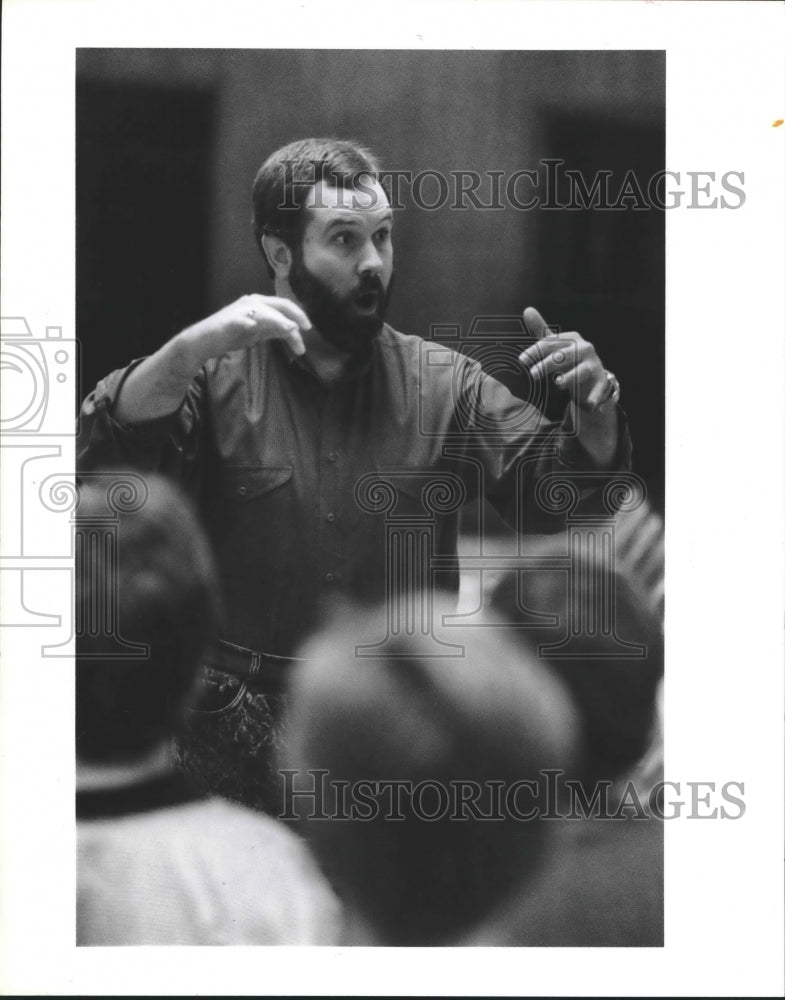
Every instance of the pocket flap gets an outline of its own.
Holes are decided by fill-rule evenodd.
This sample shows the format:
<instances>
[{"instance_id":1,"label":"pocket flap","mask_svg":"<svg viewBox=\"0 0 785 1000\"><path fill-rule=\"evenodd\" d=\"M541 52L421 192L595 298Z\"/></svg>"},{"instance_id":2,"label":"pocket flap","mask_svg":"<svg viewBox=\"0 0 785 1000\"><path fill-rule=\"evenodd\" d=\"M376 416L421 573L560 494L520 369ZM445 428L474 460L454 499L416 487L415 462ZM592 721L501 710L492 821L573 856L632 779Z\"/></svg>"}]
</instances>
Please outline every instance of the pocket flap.
<instances>
[{"instance_id":1,"label":"pocket flap","mask_svg":"<svg viewBox=\"0 0 785 1000\"><path fill-rule=\"evenodd\" d=\"M245 500L256 498L273 490L292 478L292 466L254 466L252 467L235 467L225 470L221 488L221 492L224 497Z\"/></svg>"}]
</instances>

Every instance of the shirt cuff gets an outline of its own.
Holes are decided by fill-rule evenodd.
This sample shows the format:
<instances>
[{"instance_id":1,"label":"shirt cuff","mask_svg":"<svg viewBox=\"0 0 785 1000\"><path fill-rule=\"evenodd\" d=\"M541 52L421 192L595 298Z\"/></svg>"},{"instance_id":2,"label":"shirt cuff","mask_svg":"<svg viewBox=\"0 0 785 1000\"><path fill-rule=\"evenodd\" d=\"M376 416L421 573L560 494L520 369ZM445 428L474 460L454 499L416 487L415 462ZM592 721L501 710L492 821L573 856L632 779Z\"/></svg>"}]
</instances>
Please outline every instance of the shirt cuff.
<instances>
[{"instance_id":1,"label":"shirt cuff","mask_svg":"<svg viewBox=\"0 0 785 1000\"><path fill-rule=\"evenodd\" d=\"M617 421L617 446L613 461L610 466L602 470L597 469L591 456L581 444L574 430L569 434L562 433L559 443L558 454L558 461L567 468L573 470L619 472L631 470L632 444L626 414L620 405L616 403Z\"/></svg>"}]
</instances>

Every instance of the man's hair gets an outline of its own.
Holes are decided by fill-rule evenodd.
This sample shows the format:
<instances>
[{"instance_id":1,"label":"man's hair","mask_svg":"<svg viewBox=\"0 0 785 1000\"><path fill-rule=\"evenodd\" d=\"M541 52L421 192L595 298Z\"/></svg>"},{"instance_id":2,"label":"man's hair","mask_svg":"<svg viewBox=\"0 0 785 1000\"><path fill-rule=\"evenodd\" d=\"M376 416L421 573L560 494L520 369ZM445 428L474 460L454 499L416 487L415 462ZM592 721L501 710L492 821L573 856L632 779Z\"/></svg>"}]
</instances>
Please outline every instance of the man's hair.
<instances>
[{"instance_id":1,"label":"man's hair","mask_svg":"<svg viewBox=\"0 0 785 1000\"><path fill-rule=\"evenodd\" d=\"M506 622L525 625L514 630L527 657L533 653L567 686L580 713L584 738L578 776L586 783L617 779L636 763L649 747L655 717L657 693L663 670L663 645L660 625L631 581L614 569L606 574L601 563L607 554L588 559L581 572L569 579L563 570L511 571L499 583L491 596L491 608ZM574 616L580 616L586 624L595 613L599 622L615 621L615 635L604 635L599 628L581 638L582 649L574 645L567 658L564 650L553 649L569 631ZM537 550L544 558L556 554L564 541L555 538L546 540ZM614 638L645 648L643 656L628 646L629 656Z\"/></svg>"},{"instance_id":2,"label":"man's hair","mask_svg":"<svg viewBox=\"0 0 785 1000\"><path fill-rule=\"evenodd\" d=\"M214 633L218 615L214 567L208 544L188 499L159 475L145 478L146 495L137 510L118 511L107 504L107 498L123 490L124 477L119 474L98 475L80 485L75 517L76 541L76 743L78 757L94 761L129 760L142 755L173 734L195 688L201 654ZM113 619L117 625L114 637L99 633L111 630L96 628L96 621ZM133 656L127 645L147 646L146 654ZM139 479L130 480L132 491Z\"/></svg>"},{"instance_id":3,"label":"man's hair","mask_svg":"<svg viewBox=\"0 0 785 1000\"><path fill-rule=\"evenodd\" d=\"M382 655L358 658L356 644L377 641L386 634L385 614L354 611L311 640L302 653L309 661L298 670L291 693L290 720L284 765L294 770L293 791L311 779L303 772L326 769L324 812L334 816L337 805L333 782L404 781L411 790L421 782L436 782L452 796L458 782L473 782L480 790L475 814L464 808L456 817L452 802L445 816L423 819L422 810L439 813L438 802L425 795L420 811L407 794L401 795L402 819L390 819L389 793L381 794L379 815L375 818L313 819L305 825L315 853L353 911L367 921L384 943L401 945L446 943L469 931L535 872L554 825L543 819L517 820L502 807L504 818L482 819L493 812L491 781L507 788L524 779L544 785L542 769L570 767L576 722L573 707L561 684L532 658L523 664L501 629L455 627L445 631L445 638L458 647L451 656L434 656L434 647L421 636L402 634L388 642ZM291 804L305 822L312 805L295 798ZM541 796L522 794L517 808L527 811Z\"/></svg>"},{"instance_id":4,"label":"man's hair","mask_svg":"<svg viewBox=\"0 0 785 1000\"><path fill-rule=\"evenodd\" d=\"M256 242L266 262L270 276L274 274L262 245L263 235L277 235L293 250L300 246L303 230L303 207L311 188L322 180L337 188L353 188L361 178L376 178L379 171L379 165L374 155L366 148L353 141L330 138L310 138L293 142L271 154L258 171L253 186L253 225Z\"/></svg>"}]
</instances>

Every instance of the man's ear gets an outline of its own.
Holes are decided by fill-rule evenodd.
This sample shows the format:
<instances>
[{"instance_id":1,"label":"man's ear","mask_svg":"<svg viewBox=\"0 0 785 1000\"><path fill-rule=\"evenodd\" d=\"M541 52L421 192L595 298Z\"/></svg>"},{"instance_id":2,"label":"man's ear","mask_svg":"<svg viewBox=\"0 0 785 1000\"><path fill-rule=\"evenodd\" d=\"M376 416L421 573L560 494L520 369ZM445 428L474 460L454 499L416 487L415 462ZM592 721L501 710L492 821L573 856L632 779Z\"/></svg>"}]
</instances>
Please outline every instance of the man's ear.
<instances>
[{"instance_id":1,"label":"man's ear","mask_svg":"<svg viewBox=\"0 0 785 1000\"><path fill-rule=\"evenodd\" d=\"M278 236L269 234L264 234L261 239L262 247L266 257L277 278L288 279L292 261L292 252L288 245Z\"/></svg>"}]
</instances>

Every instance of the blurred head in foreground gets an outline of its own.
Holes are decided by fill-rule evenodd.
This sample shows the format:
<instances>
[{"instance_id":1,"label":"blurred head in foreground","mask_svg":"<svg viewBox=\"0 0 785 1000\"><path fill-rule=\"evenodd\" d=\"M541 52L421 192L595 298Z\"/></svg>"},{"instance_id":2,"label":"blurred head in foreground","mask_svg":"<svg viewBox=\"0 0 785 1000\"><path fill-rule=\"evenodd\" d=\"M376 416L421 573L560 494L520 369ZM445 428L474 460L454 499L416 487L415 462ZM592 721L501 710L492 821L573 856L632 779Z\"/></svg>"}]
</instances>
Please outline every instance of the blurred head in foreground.
<instances>
[{"instance_id":1,"label":"blurred head in foreground","mask_svg":"<svg viewBox=\"0 0 785 1000\"><path fill-rule=\"evenodd\" d=\"M612 781L624 775L639 761L649 746L656 714L658 686L664 669L661 626L628 576L602 566L602 556L586 557L581 571L570 576L562 570L513 571L503 578L491 596L491 611L507 624L520 626L507 631L516 641L525 660L532 655L556 675L571 693L579 714L583 736L577 775L585 782ZM558 554L559 539L549 539L538 552L545 557ZM577 633L564 643L571 630Z\"/></svg>"},{"instance_id":2,"label":"blurred head in foreground","mask_svg":"<svg viewBox=\"0 0 785 1000\"><path fill-rule=\"evenodd\" d=\"M516 818L504 804L515 786L514 806L522 816L541 807L544 768L570 768L576 722L572 705L560 682L531 657L523 659L500 629L453 627L443 633L455 649L436 648L432 637L402 635L387 641L376 655L358 655L357 645L377 643L387 634L384 613L356 612L342 617L308 643L302 654L310 660L298 670L292 687L288 742L282 765L295 772L292 788L313 787L313 771L324 770L323 818L309 818L305 825L313 848L364 936L381 944L402 945L450 943L486 916L535 872L553 825L546 820ZM291 805L302 819L313 813L313 801L294 795Z\"/></svg>"},{"instance_id":3,"label":"blurred head in foreground","mask_svg":"<svg viewBox=\"0 0 785 1000\"><path fill-rule=\"evenodd\" d=\"M77 578L76 605L76 745L78 758L91 763L119 763L144 758L172 736L194 692L201 655L215 628L217 613L213 565L208 545L188 500L164 478L149 475L143 482L137 475L98 476L81 484L75 517ZM113 501L126 488L137 495L138 503L125 505ZM115 619L115 634L108 637L104 626ZM140 657L138 646L149 647Z\"/></svg>"}]
</instances>

